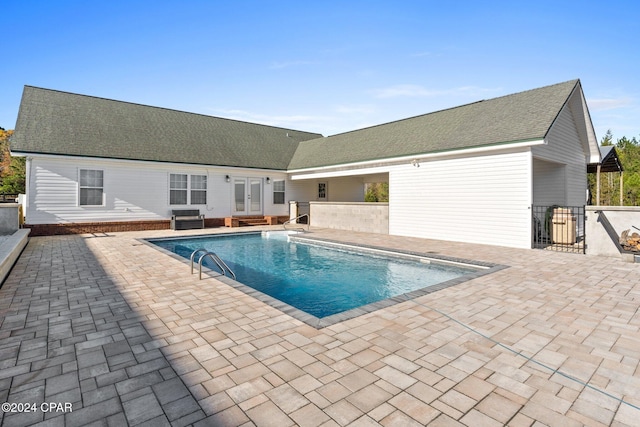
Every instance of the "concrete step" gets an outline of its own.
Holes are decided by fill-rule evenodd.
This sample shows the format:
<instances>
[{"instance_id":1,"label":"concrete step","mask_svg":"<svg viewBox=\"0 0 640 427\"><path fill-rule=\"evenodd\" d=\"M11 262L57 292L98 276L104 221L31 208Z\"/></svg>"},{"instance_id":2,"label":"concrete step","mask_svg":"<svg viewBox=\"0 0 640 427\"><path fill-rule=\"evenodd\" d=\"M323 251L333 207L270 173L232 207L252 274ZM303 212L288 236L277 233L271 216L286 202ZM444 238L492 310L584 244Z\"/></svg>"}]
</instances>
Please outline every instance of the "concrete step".
<instances>
[{"instance_id":1,"label":"concrete step","mask_svg":"<svg viewBox=\"0 0 640 427\"><path fill-rule=\"evenodd\" d=\"M268 225L268 222L262 218L263 219L240 219L239 222L240 226L251 226L264 225Z\"/></svg>"},{"instance_id":2,"label":"concrete step","mask_svg":"<svg viewBox=\"0 0 640 427\"><path fill-rule=\"evenodd\" d=\"M225 226L230 227L253 226L266 225L270 225L269 220L264 216L242 216L238 217L229 217L225 218Z\"/></svg>"}]
</instances>

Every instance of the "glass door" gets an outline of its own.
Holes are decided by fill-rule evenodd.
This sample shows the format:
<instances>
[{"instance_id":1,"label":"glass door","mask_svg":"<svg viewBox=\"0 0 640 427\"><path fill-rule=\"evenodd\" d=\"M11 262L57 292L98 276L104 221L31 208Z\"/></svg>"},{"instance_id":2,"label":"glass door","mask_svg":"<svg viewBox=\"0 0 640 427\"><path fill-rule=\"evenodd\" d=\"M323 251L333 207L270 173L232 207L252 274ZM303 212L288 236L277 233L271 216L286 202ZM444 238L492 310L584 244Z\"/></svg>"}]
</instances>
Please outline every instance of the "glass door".
<instances>
[{"instance_id":1,"label":"glass door","mask_svg":"<svg viewBox=\"0 0 640 427\"><path fill-rule=\"evenodd\" d=\"M234 215L261 215L263 210L262 201L262 178L234 178L233 183L233 205L232 207Z\"/></svg>"},{"instance_id":2,"label":"glass door","mask_svg":"<svg viewBox=\"0 0 640 427\"><path fill-rule=\"evenodd\" d=\"M233 214L236 215L240 214L241 215L246 214L247 211L246 206L246 196L247 198L246 189L246 179L242 178L234 178L234 187L233 194L234 192L233 207Z\"/></svg>"},{"instance_id":3,"label":"glass door","mask_svg":"<svg viewBox=\"0 0 640 427\"><path fill-rule=\"evenodd\" d=\"M249 201L249 205L250 215L257 215L262 214L262 179L258 179L250 178L249 183L250 194L248 195Z\"/></svg>"}]
</instances>

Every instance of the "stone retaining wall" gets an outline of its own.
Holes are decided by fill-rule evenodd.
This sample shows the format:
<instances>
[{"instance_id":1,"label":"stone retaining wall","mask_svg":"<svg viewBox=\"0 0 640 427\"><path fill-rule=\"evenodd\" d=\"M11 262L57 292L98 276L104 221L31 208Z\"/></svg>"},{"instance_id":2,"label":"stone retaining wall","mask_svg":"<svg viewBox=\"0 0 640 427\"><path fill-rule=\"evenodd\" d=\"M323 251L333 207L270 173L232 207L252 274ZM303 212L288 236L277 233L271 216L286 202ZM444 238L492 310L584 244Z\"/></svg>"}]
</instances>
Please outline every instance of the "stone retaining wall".
<instances>
[{"instance_id":1,"label":"stone retaining wall","mask_svg":"<svg viewBox=\"0 0 640 427\"><path fill-rule=\"evenodd\" d=\"M311 226L316 227L338 229L383 234L389 234L389 208L388 203L358 202L310 202L310 210Z\"/></svg>"}]
</instances>

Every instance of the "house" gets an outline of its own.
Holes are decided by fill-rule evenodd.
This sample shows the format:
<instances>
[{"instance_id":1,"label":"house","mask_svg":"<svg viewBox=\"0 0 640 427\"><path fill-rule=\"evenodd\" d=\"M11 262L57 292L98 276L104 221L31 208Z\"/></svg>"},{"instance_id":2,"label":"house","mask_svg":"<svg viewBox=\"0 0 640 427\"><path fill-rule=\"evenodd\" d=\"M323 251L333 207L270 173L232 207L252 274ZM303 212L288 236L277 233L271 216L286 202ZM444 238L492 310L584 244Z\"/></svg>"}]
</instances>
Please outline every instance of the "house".
<instances>
[{"instance_id":1,"label":"house","mask_svg":"<svg viewBox=\"0 0 640 427\"><path fill-rule=\"evenodd\" d=\"M188 206L200 209L210 225L220 225L223 218L236 215L289 215L288 201L345 204L363 202L365 182L389 182L390 194L387 223L388 234L530 248L532 236L532 205L585 205L587 163L599 163L600 153L579 79L328 137L316 134L25 86L12 146L13 154L27 156L27 224L37 233L92 229L166 228L171 208Z\"/></svg>"}]
</instances>

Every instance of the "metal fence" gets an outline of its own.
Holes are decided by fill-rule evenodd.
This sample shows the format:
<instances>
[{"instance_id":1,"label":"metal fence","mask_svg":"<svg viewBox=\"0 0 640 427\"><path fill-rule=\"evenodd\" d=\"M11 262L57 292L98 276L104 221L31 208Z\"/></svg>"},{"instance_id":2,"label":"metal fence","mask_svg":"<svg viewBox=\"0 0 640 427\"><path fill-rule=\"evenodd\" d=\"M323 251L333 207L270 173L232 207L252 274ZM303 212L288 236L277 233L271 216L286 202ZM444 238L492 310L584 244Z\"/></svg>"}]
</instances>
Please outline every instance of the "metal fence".
<instances>
[{"instance_id":1,"label":"metal fence","mask_svg":"<svg viewBox=\"0 0 640 427\"><path fill-rule=\"evenodd\" d=\"M534 248L554 251L576 253L585 253L585 206L560 206L556 205L548 206L540 206L532 205L532 247Z\"/></svg>"}]
</instances>

